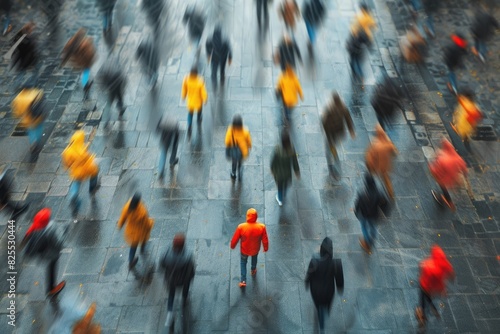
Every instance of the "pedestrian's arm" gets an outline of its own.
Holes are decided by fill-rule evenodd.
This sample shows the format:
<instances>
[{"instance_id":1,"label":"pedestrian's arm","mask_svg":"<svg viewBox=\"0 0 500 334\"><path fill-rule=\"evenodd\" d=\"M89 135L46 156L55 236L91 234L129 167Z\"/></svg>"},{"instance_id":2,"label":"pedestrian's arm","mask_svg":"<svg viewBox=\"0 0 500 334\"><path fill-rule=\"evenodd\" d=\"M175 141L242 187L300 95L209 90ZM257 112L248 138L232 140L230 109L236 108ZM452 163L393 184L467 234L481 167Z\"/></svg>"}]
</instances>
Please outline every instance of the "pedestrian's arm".
<instances>
[{"instance_id":1,"label":"pedestrian's arm","mask_svg":"<svg viewBox=\"0 0 500 334\"><path fill-rule=\"evenodd\" d=\"M240 227L238 226L232 238L230 246L232 250L233 249L236 247L236 246L241 236L241 234Z\"/></svg>"},{"instance_id":2,"label":"pedestrian's arm","mask_svg":"<svg viewBox=\"0 0 500 334\"><path fill-rule=\"evenodd\" d=\"M267 231L265 227L266 226L264 226L262 238L262 245L263 243L264 252L267 252L268 250L269 243L268 242L268 238Z\"/></svg>"},{"instance_id":3,"label":"pedestrian's arm","mask_svg":"<svg viewBox=\"0 0 500 334\"><path fill-rule=\"evenodd\" d=\"M206 88L204 82L202 85L201 91L203 104L206 104L208 99L208 96Z\"/></svg>"},{"instance_id":4,"label":"pedestrian's arm","mask_svg":"<svg viewBox=\"0 0 500 334\"><path fill-rule=\"evenodd\" d=\"M296 76L295 81L295 83L297 91L302 101L304 100L304 97L302 89L300 82Z\"/></svg>"},{"instance_id":5,"label":"pedestrian's arm","mask_svg":"<svg viewBox=\"0 0 500 334\"><path fill-rule=\"evenodd\" d=\"M297 156L296 152L294 150L292 157L292 163L295 174L297 178L300 178L300 171Z\"/></svg>"},{"instance_id":6,"label":"pedestrian's arm","mask_svg":"<svg viewBox=\"0 0 500 334\"><path fill-rule=\"evenodd\" d=\"M232 126L229 126L226 133L225 140L225 147L232 147L232 136L233 138L232 131Z\"/></svg>"},{"instance_id":7,"label":"pedestrian's arm","mask_svg":"<svg viewBox=\"0 0 500 334\"><path fill-rule=\"evenodd\" d=\"M343 106L343 107L345 118L344 118L351 136L353 138L355 138L355 133L353 121L349 111L347 108L348 107Z\"/></svg>"},{"instance_id":8,"label":"pedestrian's arm","mask_svg":"<svg viewBox=\"0 0 500 334\"><path fill-rule=\"evenodd\" d=\"M187 77L186 77L183 82L181 96L183 101L184 99L185 101L187 94Z\"/></svg>"},{"instance_id":9,"label":"pedestrian's arm","mask_svg":"<svg viewBox=\"0 0 500 334\"><path fill-rule=\"evenodd\" d=\"M117 225L118 225L118 229L121 229L126 221L128 217L128 209L130 204L130 200L124 207L123 209Z\"/></svg>"}]
</instances>

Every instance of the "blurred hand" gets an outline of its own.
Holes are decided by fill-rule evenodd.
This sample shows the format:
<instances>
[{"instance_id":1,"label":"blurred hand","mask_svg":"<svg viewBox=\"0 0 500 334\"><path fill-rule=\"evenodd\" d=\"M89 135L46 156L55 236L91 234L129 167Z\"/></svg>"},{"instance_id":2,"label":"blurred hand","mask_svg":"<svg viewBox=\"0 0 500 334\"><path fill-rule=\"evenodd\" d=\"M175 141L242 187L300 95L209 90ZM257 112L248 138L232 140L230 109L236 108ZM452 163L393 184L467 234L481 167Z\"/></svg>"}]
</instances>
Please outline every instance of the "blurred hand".
<instances>
[{"instance_id":1,"label":"blurred hand","mask_svg":"<svg viewBox=\"0 0 500 334\"><path fill-rule=\"evenodd\" d=\"M232 62L232 60L233 59L229 58L228 63L229 66L231 66Z\"/></svg>"},{"instance_id":2,"label":"blurred hand","mask_svg":"<svg viewBox=\"0 0 500 334\"><path fill-rule=\"evenodd\" d=\"M351 133L351 138L354 139L356 138L356 135L354 131L352 132Z\"/></svg>"}]
</instances>

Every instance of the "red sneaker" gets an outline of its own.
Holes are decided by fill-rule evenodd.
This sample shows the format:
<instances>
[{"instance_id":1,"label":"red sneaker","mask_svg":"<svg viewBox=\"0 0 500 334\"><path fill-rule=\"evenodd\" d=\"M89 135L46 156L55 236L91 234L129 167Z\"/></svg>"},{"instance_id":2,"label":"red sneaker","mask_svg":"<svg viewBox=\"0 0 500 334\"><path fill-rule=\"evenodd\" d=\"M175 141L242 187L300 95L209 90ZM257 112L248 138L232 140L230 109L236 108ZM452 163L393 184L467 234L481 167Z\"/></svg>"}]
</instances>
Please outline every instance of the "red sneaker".
<instances>
[{"instance_id":1,"label":"red sneaker","mask_svg":"<svg viewBox=\"0 0 500 334\"><path fill-rule=\"evenodd\" d=\"M257 269L253 269L252 271L251 269L251 275L254 276L256 275L257 271Z\"/></svg>"},{"instance_id":2,"label":"red sneaker","mask_svg":"<svg viewBox=\"0 0 500 334\"><path fill-rule=\"evenodd\" d=\"M47 294L52 297L53 296L57 295L58 293L62 291L62 290L65 286L65 281L62 281Z\"/></svg>"},{"instance_id":3,"label":"red sneaker","mask_svg":"<svg viewBox=\"0 0 500 334\"><path fill-rule=\"evenodd\" d=\"M246 282L245 281L241 281L239 284L239 287L242 288L246 287Z\"/></svg>"}]
</instances>

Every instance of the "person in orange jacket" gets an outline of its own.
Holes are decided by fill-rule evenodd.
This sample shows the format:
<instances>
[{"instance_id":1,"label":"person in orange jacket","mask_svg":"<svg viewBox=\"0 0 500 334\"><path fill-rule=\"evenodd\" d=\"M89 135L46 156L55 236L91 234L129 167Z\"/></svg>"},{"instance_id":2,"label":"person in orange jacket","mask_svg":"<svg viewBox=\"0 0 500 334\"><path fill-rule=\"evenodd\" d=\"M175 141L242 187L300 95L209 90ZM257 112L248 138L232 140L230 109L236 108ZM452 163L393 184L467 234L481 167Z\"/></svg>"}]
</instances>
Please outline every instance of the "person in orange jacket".
<instances>
[{"instance_id":1,"label":"person in orange jacket","mask_svg":"<svg viewBox=\"0 0 500 334\"><path fill-rule=\"evenodd\" d=\"M138 258L135 258L136 251L138 246L141 245L141 253L145 252L147 242L150 237L150 233L154 225L154 219L150 218L146 207L142 201L140 192L136 192L131 199L127 202L123 208L121 215L117 224L120 230L126 223L124 238L130 244L129 261L129 269L132 269L138 263Z\"/></svg>"},{"instance_id":2,"label":"person in orange jacket","mask_svg":"<svg viewBox=\"0 0 500 334\"><path fill-rule=\"evenodd\" d=\"M479 107L475 102L474 92L469 89L465 89L457 95L458 104L454 112L452 126L453 128L463 141L467 149L470 150L470 138L475 134L478 123L483 119L483 115Z\"/></svg>"},{"instance_id":3,"label":"person in orange jacket","mask_svg":"<svg viewBox=\"0 0 500 334\"><path fill-rule=\"evenodd\" d=\"M241 169L242 160L247 158L250 150L252 146L252 142L250 133L247 128L243 126L243 123L241 115L237 114L233 116L232 125L229 126L226 135L225 139L226 153L232 161L231 179L236 179L236 170L238 170L238 177L241 179L242 176Z\"/></svg>"},{"instance_id":4,"label":"person in orange jacket","mask_svg":"<svg viewBox=\"0 0 500 334\"><path fill-rule=\"evenodd\" d=\"M373 41L373 30L375 30L377 25L375 20L368 7L366 4L360 4L360 11L356 15L351 25L351 32L354 36L358 36L360 34L365 34L367 37L370 45Z\"/></svg>"},{"instance_id":5,"label":"person in orange jacket","mask_svg":"<svg viewBox=\"0 0 500 334\"><path fill-rule=\"evenodd\" d=\"M187 121L188 125L188 137L192 136L191 135L193 114L196 112L198 113L197 122L200 127L202 119L202 109L203 105L207 103L208 96L203 78L198 75L198 71L196 67L193 67L188 75L184 79L182 87L182 91L181 95L183 100L187 100L188 117Z\"/></svg>"},{"instance_id":6,"label":"person in orange jacket","mask_svg":"<svg viewBox=\"0 0 500 334\"><path fill-rule=\"evenodd\" d=\"M78 197L79 190L82 182L89 178L89 193L94 195L99 187L98 180L99 167L95 162L95 156L87 151L89 144L85 142L85 134L83 130L78 130L72 136L69 144L62 153L62 161L65 168L69 170L70 177L73 181L70 187L69 194L71 203L73 210L73 214L76 215L81 203Z\"/></svg>"},{"instance_id":7,"label":"person in orange jacket","mask_svg":"<svg viewBox=\"0 0 500 334\"><path fill-rule=\"evenodd\" d=\"M257 222L257 212L253 207L247 210L246 223L239 224L232 238L230 248L234 249L241 238L240 246L241 256L241 279L239 285L240 288L246 287L246 278L248 257L251 256L251 275L255 276L257 272L257 259L261 244L262 243L265 252L267 252L269 246L267 233L265 225L262 223Z\"/></svg>"},{"instance_id":8,"label":"person in orange jacket","mask_svg":"<svg viewBox=\"0 0 500 334\"><path fill-rule=\"evenodd\" d=\"M448 260L443 250L437 245L433 245L431 249L431 256L420 263L420 275L419 279L420 287L420 306L416 308L415 313L417 319L420 327L424 327L427 320L425 313L426 304L429 304L434 315L438 318L440 318L438 311L432 301L432 298L437 295L446 295L446 289L445 282L449 279L454 279L455 275L452 265Z\"/></svg>"},{"instance_id":9,"label":"person in orange jacket","mask_svg":"<svg viewBox=\"0 0 500 334\"><path fill-rule=\"evenodd\" d=\"M277 85L276 90L276 94L281 100L283 104L286 119L289 120L291 111L298 103L299 95L302 101L304 100L303 92L298 78L290 65L286 65L285 71L280 74Z\"/></svg>"}]
</instances>

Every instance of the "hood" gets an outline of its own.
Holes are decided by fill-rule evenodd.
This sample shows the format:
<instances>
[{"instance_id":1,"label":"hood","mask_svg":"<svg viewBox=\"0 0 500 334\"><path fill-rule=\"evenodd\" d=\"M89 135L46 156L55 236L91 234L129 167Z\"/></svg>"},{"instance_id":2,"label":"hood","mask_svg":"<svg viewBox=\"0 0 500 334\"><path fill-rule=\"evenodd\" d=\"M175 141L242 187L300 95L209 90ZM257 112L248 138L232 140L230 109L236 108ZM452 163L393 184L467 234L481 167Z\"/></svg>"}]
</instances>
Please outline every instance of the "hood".
<instances>
[{"instance_id":1,"label":"hood","mask_svg":"<svg viewBox=\"0 0 500 334\"><path fill-rule=\"evenodd\" d=\"M246 215L246 221L249 223L253 223L257 221L257 217L258 217L257 211L253 208L249 208Z\"/></svg>"},{"instance_id":2,"label":"hood","mask_svg":"<svg viewBox=\"0 0 500 334\"><path fill-rule=\"evenodd\" d=\"M26 233L26 236L29 236L32 232L43 229L49 224L51 216L51 209L47 208L42 208L34 217L33 222L31 226L29 228Z\"/></svg>"},{"instance_id":3,"label":"hood","mask_svg":"<svg viewBox=\"0 0 500 334\"><path fill-rule=\"evenodd\" d=\"M442 249L442 248L437 245L433 245L431 249L431 258L436 261L438 262L447 261L446 256L446 255Z\"/></svg>"},{"instance_id":4,"label":"hood","mask_svg":"<svg viewBox=\"0 0 500 334\"><path fill-rule=\"evenodd\" d=\"M327 256L331 258L333 258L333 246L332 241L329 237L325 237L323 241L322 242L320 249L320 255L321 257L325 257Z\"/></svg>"},{"instance_id":5,"label":"hood","mask_svg":"<svg viewBox=\"0 0 500 334\"><path fill-rule=\"evenodd\" d=\"M85 134L83 130L79 130L75 132L71 138L70 143L70 145L84 146Z\"/></svg>"},{"instance_id":6,"label":"hood","mask_svg":"<svg viewBox=\"0 0 500 334\"><path fill-rule=\"evenodd\" d=\"M442 142L442 150L448 153L455 153L455 151L454 147L447 139L443 139Z\"/></svg>"}]
</instances>

